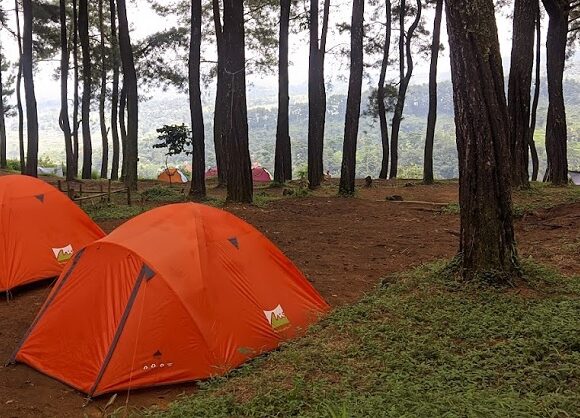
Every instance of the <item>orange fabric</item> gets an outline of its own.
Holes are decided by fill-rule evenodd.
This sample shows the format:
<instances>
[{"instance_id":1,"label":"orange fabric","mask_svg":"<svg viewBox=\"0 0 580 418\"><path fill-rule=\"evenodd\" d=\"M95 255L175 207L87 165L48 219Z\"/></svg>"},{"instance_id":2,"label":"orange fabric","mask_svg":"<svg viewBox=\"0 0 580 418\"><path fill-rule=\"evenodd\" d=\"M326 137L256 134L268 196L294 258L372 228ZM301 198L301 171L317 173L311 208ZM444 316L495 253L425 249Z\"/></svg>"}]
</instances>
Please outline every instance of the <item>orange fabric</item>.
<instances>
[{"instance_id":1,"label":"orange fabric","mask_svg":"<svg viewBox=\"0 0 580 418\"><path fill-rule=\"evenodd\" d=\"M128 221L108 236L88 246L63 273L17 353L15 358L92 396L112 391L189 381L221 374L299 334L330 308L303 275L280 250L253 227L231 214L208 206L187 203L161 207Z\"/></svg>"},{"instance_id":2,"label":"orange fabric","mask_svg":"<svg viewBox=\"0 0 580 418\"><path fill-rule=\"evenodd\" d=\"M185 176L177 169L175 168L167 168L158 176L158 180L163 182L174 183L187 183L187 181L184 181Z\"/></svg>"},{"instance_id":3,"label":"orange fabric","mask_svg":"<svg viewBox=\"0 0 580 418\"><path fill-rule=\"evenodd\" d=\"M75 204L61 192L43 181L26 176L11 175L0 177L0 292L25 284L39 280L58 276L74 253L86 245L104 236L104 232Z\"/></svg>"}]
</instances>

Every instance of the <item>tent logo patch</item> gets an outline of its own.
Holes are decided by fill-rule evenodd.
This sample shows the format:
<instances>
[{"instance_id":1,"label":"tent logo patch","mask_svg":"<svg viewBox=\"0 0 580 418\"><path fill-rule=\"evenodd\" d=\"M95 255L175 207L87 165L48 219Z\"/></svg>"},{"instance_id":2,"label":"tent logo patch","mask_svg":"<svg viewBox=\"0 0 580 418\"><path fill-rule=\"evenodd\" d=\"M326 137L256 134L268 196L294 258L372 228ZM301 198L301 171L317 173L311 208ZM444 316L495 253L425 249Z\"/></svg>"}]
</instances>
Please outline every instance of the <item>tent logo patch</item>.
<instances>
[{"instance_id":1,"label":"tent logo patch","mask_svg":"<svg viewBox=\"0 0 580 418\"><path fill-rule=\"evenodd\" d=\"M278 305L274 310L268 311L263 311L269 323L274 330L280 330L286 326L290 325L290 322L286 316L283 309L281 305Z\"/></svg>"},{"instance_id":2,"label":"tent logo patch","mask_svg":"<svg viewBox=\"0 0 580 418\"><path fill-rule=\"evenodd\" d=\"M162 369L166 368L173 367L174 362L164 362L162 358L163 356L160 350L157 350L152 356L154 360L150 363L144 365L142 369L145 372L153 371L157 369Z\"/></svg>"},{"instance_id":3,"label":"tent logo patch","mask_svg":"<svg viewBox=\"0 0 580 418\"><path fill-rule=\"evenodd\" d=\"M59 248L52 248L55 257L59 263L65 263L69 261L72 257L74 252L71 244L70 244L65 247Z\"/></svg>"}]
</instances>

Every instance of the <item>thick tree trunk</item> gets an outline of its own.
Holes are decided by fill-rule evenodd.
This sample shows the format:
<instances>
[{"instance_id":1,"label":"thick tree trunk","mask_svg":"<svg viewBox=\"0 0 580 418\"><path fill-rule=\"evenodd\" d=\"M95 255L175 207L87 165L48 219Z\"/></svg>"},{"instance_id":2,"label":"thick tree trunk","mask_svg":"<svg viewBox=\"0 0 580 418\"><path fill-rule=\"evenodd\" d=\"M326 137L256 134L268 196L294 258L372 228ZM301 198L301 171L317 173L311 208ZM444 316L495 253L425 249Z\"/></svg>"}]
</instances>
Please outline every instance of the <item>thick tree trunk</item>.
<instances>
[{"instance_id":1,"label":"thick tree trunk","mask_svg":"<svg viewBox=\"0 0 580 418\"><path fill-rule=\"evenodd\" d=\"M446 10L455 110L456 136L459 160L461 221L460 236L460 254L462 258L462 275L465 279L486 278L502 281L519 272L518 260L512 218L511 193L511 178L509 168L509 118L505 96L503 72L495 19L493 0L446 0Z\"/></svg>"},{"instance_id":2,"label":"thick tree trunk","mask_svg":"<svg viewBox=\"0 0 580 418\"><path fill-rule=\"evenodd\" d=\"M326 103L326 96L324 76L324 60L326 48L326 41L328 30L328 24L330 0L325 0L323 15L323 25L321 35L320 44L318 39L319 33L319 9L318 0L311 0L310 13L310 45L309 68L309 86L308 90L309 102L308 152L308 173L309 187L312 189L319 187L324 177L323 166L323 157Z\"/></svg>"},{"instance_id":3,"label":"thick tree trunk","mask_svg":"<svg viewBox=\"0 0 580 418\"><path fill-rule=\"evenodd\" d=\"M389 130L388 126L385 102L385 84L390 48L392 26L391 22L392 18L391 9L391 0L385 0L386 13L385 36L385 42L383 48L383 55L377 93L382 148L382 157L381 170L379 176L380 179L387 179L388 175L389 161Z\"/></svg>"},{"instance_id":4,"label":"thick tree trunk","mask_svg":"<svg viewBox=\"0 0 580 418\"><path fill-rule=\"evenodd\" d=\"M398 95L392 122L391 147L391 157L390 178L396 178L398 170L398 142L400 127L402 121L407 91L413 71L413 61L411 45L414 34L421 18L422 6L421 0L417 0L417 12L415 18L405 35L404 28L404 23L406 11L405 1L401 0L401 10L399 19L401 27L399 37L400 81ZM406 58L406 73L405 70L405 56Z\"/></svg>"},{"instance_id":5,"label":"thick tree trunk","mask_svg":"<svg viewBox=\"0 0 580 418\"><path fill-rule=\"evenodd\" d=\"M130 188L136 190L138 177L138 92L137 79L127 17L126 6L125 0L118 0L117 4L118 8L120 50L123 69L123 77L124 89L126 86L127 108L127 135L125 147L126 166L125 185Z\"/></svg>"},{"instance_id":6,"label":"thick tree trunk","mask_svg":"<svg viewBox=\"0 0 580 418\"><path fill-rule=\"evenodd\" d=\"M542 0L549 17L549 24L547 36L547 70L549 105L546 126L546 137L547 169L543 181L549 181L556 185L566 185L568 181L567 142L567 127L565 107L563 92L563 76L565 64L568 31L569 5L569 0Z\"/></svg>"},{"instance_id":7,"label":"thick tree trunk","mask_svg":"<svg viewBox=\"0 0 580 418\"><path fill-rule=\"evenodd\" d=\"M79 58L78 22L78 11L77 0L73 0L73 65L74 69L73 80L73 128L72 126L73 144L74 166L73 174L75 178L78 176L79 166L79 128L80 124L79 115L79 86L80 82L78 56Z\"/></svg>"},{"instance_id":8,"label":"thick tree trunk","mask_svg":"<svg viewBox=\"0 0 580 418\"><path fill-rule=\"evenodd\" d=\"M251 203L253 198L253 188L250 157L248 143L248 130L246 92L244 11L243 3L237 0L224 0L224 22L223 27L224 49L224 72L226 76L225 84L226 88L226 99L229 104L226 111L225 126L226 131L225 142L228 157L227 200L234 202L244 202Z\"/></svg>"},{"instance_id":9,"label":"thick tree trunk","mask_svg":"<svg viewBox=\"0 0 580 418\"><path fill-rule=\"evenodd\" d=\"M2 62L3 55L1 45L0 43L0 169L7 169L7 145L6 130L5 119L4 96L3 90L2 67L3 63Z\"/></svg>"},{"instance_id":10,"label":"thick tree trunk","mask_svg":"<svg viewBox=\"0 0 580 418\"><path fill-rule=\"evenodd\" d=\"M108 176L109 147L108 138L108 129L106 125L105 114L105 106L107 90L107 60L105 48L105 34L104 17L103 0L99 0L98 5L98 12L100 35L100 44L101 66L100 70L101 76L101 88L99 98L99 116L102 144L102 161L101 165L100 178L107 178Z\"/></svg>"},{"instance_id":11,"label":"thick tree trunk","mask_svg":"<svg viewBox=\"0 0 580 418\"><path fill-rule=\"evenodd\" d=\"M33 26L33 9L31 0L23 0L23 17L24 21L23 34L23 50L22 63L25 92L27 124L27 147L26 174L30 176L37 177L38 161L38 152L39 140L37 106L33 75L33 42L32 38Z\"/></svg>"},{"instance_id":12,"label":"thick tree trunk","mask_svg":"<svg viewBox=\"0 0 580 418\"><path fill-rule=\"evenodd\" d=\"M23 52L20 22L20 10L19 1L15 0L15 16L17 32L17 39L19 58L18 69L16 81L16 92L18 120L19 155L20 163L20 168L21 174L25 174L26 170L25 145L24 142L24 113L22 104L21 87L23 68Z\"/></svg>"},{"instance_id":13,"label":"thick tree trunk","mask_svg":"<svg viewBox=\"0 0 580 418\"><path fill-rule=\"evenodd\" d=\"M66 160L66 179L71 180L75 178L74 167L74 159L72 139L68 108L68 84L69 62L69 53L68 48L66 2L65 0L60 0L59 4L61 53L61 72L60 76L61 86L61 106L59 120L59 124L64 136Z\"/></svg>"},{"instance_id":14,"label":"thick tree trunk","mask_svg":"<svg viewBox=\"0 0 580 418\"><path fill-rule=\"evenodd\" d=\"M119 69L120 65L119 61L118 40L116 19L116 7L115 0L110 0L111 37L111 46L113 73L111 103L111 126L113 153L112 157L111 174L110 178L113 180L119 180L119 174L120 148L118 125L119 95Z\"/></svg>"},{"instance_id":15,"label":"thick tree trunk","mask_svg":"<svg viewBox=\"0 0 580 418\"><path fill-rule=\"evenodd\" d=\"M530 115L530 94L534 56L534 39L535 21L539 5L537 0L516 0L514 6L513 29L513 36L511 56L511 63L508 90L508 110L510 118L510 155L512 182L513 187L529 187L528 158Z\"/></svg>"},{"instance_id":16,"label":"thick tree trunk","mask_svg":"<svg viewBox=\"0 0 580 418\"><path fill-rule=\"evenodd\" d=\"M126 116L126 110L127 92L126 87L124 81L123 82L120 95L119 106L119 123L121 142L122 157L121 172L121 181L125 182L126 172L127 150L127 139Z\"/></svg>"},{"instance_id":17,"label":"thick tree trunk","mask_svg":"<svg viewBox=\"0 0 580 418\"><path fill-rule=\"evenodd\" d=\"M91 61L89 38L88 5L88 0L79 0L79 20L78 25L82 54L83 76L83 88L81 112L82 122L83 152L83 156L82 179L91 179L92 173L92 144L90 126L91 83L92 82Z\"/></svg>"},{"instance_id":18,"label":"thick tree trunk","mask_svg":"<svg viewBox=\"0 0 580 418\"><path fill-rule=\"evenodd\" d=\"M214 112L214 127L213 125L215 155L218 174L218 186L222 187L227 184L227 169L228 165L227 160L227 148L225 144L225 114L228 105L226 101L226 89L225 85L226 77L224 73L224 45L223 32L221 20L220 0L212 0L214 26L216 37L216 41L218 58L217 71L216 92Z\"/></svg>"},{"instance_id":19,"label":"thick tree trunk","mask_svg":"<svg viewBox=\"0 0 580 418\"><path fill-rule=\"evenodd\" d=\"M353 0L351 31L351 55L349 84L345 122L344 139L340 181L339 188L339 194L349 196L354 194L355 190L356 160L356 152L359 124L363 70L364 4L364 0Z\"/></svg>"},{"instance_id":20,"label":"thick tree trunk","mask_svg":"<svg viewBox=\"0 0 580 418\"><path fill-rule=\"evenodd\" d=\"M437 105L438 101L437 92L437 74L438 60L440 45L440 39L441 25L443 10L443 0L436 0L436 4L432 43L431 48L431 58L429 80L429 106L424 154L424 167L423 180L424 184L433 184L434 180L433 165L433 156L434 140L437 116Z\"/></svg>"},{"instance_id":21,"label":"thick tree trunk","mask_svg":"<svg viewBox=\"0 0 580 418\"><path fill-rule=\"evenodd\" d=\"M537 181L539 172L539 160L534 138L536 124L537 110L539 101L541 81L541 70L540 66L541 62L541 17L539 8L538 6L536 17L536 31L535 76L535 81L534 94L531 112L531 118L529 134L529 144L532 163L532 181Z\"/></svg>"},{"instance_id":22,"label":"thick tree trunk","mask_svg":"<svg viewBox=\"0 0 580 418\"><path fill-rule=\"evenodd\" d=\"M274 180L280 184L292 179L292 165L291 142L289 132L289 82L288 67L289 63L288 52L289 25L291 5L291 0L281 0L280 5L281 11L279 41L279 81L278 104L278 112L276 138L275 163Z\"/></svg>"},{"instance_id":23,"label":"thick tree trunk","mask_svg":"<svg viewBox=\"0 0 580 418\"><path fill-rule=\"evenodd\" d=\"M200 62L201 58L200 53L202 33L201 31L202 23L202 9L201 0L192 0L191 5L191 37L189 55L189 99L192 128L192 182L189 196L193 199L200 199L204 198L206 194L205 179L205 145L203 112L201 98L200 71Z\"/></svg>"}]
</instances>

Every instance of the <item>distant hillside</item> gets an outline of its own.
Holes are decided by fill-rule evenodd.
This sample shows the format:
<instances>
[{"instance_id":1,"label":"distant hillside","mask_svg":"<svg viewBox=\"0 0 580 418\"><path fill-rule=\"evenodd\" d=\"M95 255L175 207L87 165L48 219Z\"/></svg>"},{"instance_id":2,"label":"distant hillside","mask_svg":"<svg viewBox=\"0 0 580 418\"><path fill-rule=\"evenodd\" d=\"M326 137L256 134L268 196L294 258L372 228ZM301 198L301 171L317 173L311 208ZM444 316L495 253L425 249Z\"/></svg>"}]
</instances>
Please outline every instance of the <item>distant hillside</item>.
<instances>
[{"instance_id":1,"label":"distant hillside","mask_svg":"<svg viewBox=\"0 0 580 418\"><path fill-rule=\"evenodd\" d=\"M187 97L183 95L162 94L140 104L140 176L153 178L165 162L163 151L151 148L156 138L156 129L166 124L189 124L189 113ZM418 177L422 172L423 145L428 107L428 85L413 85L409 90L400 140L400 158L401 176ZM250 87L249 92L249 108L250 148L252 160L272 170L274 163L274 150L277 112L275 90L257 89ZM441 82L439 86L439 117L437 126L435 148L435 173L438 178L453 178L458 176L451 82ZM345 95L333 95L328 98L325 150L325 166L335 177L340 171L344 118L346 99ZM64 161L64 150L62 136L58 124L59 103L57 99L39 103L39 122L41 133L40 154L58 163ZM361 123L357 157L357 174L362 177L368 175L377 176L382 158L378 122L364 116ZM307 131L308 109L305 95L291 97L290 116L290 127L293 149L293 163L297 172L305 167L307 156ZM571 168L580 169L580 82L568 80L566 86L567 115L569 127L569 158ZM212 128L213 118L211 100L208 100L205 114L207 166L215 165ZM543 87L538 114L538 127L536 139L541 159L545 158L543 146L545 118L547 107L547 90ZM17 120L13 117L7 121L8 139L8 153L11 158L17 158ZM101 152L100 135L96 111L92 115L92 125L95 169L100 166ZM174 158L171 163L176 164L185 163L187 158ZM363 99L363 111L368 104L368 94Z\"/></svg>"}]
</instances>

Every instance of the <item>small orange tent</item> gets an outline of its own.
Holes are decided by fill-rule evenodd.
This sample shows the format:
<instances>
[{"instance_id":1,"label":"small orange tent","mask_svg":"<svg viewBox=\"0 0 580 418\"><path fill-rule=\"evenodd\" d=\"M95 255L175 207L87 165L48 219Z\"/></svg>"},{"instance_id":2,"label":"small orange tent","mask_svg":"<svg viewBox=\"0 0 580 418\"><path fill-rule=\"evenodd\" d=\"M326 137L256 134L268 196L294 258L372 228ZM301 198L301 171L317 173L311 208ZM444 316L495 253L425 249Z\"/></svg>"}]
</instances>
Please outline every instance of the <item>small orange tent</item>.
<instances>
[{"instance_id":1,"label":"small orange tent","mask_svg":"<svg viewBox=\"0 0 580 418\"><path fill-rule=\"evenodd\" d=\"M60 275L66 263L72 256L74 252L105 235L103 231L76 205L60 191L43 181L31 177L18 175L0 176L0 291L8 290L23 284Z\"/></svg>"},{"instance_id":2,"label":"small orange tent","mask_svg":"<svg viewBox=\"0 0 580 418\"><path fill-rule=\"evenodd\" d=\"M326 311L328 306L307 280L279 249L255 229L232 214L204 205L185 203L156 208L127 222L106 237L86 247L62 274L12 360L23 362L91 396L119 390L177 383L219 375L264 352L276 348L281 341L294 337Z\"/></svg>"},{"instance_id":3,"label":"small orange tent","mask_svg":"<svg viewBox=\"0 0 580 418\"><path fill-rule=\"evenodd\" d=\"M175 183L187 183L188 181L187 177L179 170L176 168L167 168L161 172L158 177L158 180L164 182L177 184Z\"/></svg>"}]
</instances>

